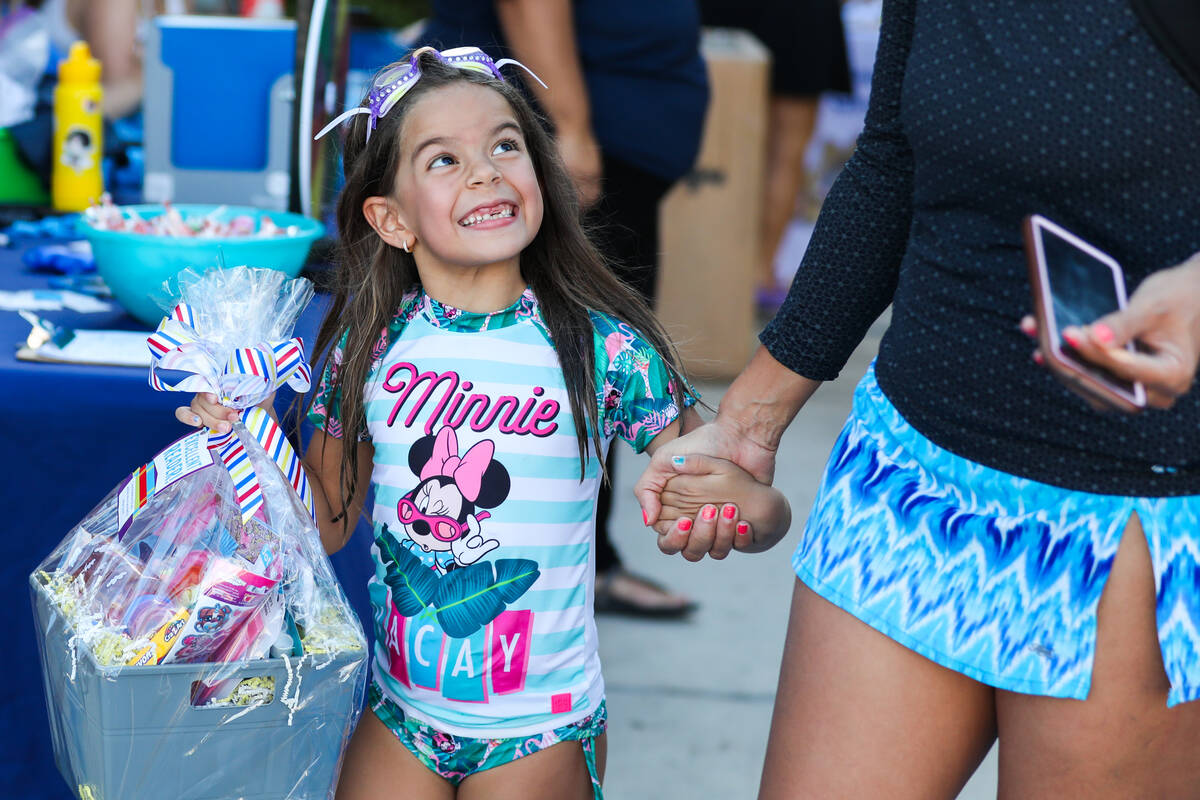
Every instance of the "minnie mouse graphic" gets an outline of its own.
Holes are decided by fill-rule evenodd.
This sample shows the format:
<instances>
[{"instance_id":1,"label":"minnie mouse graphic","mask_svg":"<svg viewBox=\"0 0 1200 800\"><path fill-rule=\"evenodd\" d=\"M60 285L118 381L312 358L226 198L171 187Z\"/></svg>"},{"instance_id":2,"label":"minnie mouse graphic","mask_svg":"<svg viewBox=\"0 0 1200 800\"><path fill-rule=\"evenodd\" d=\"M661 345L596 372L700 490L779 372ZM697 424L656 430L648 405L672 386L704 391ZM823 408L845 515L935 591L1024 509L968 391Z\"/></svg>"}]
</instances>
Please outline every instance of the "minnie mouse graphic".
<instances>
[{"instance_id":1,"label":"minnie mouse graphic","mask_svg":"<svg viewBox=\"0 0 1200 800\"><path fill-rule=\"evenodd\" d=\"M431 555L435 568L441 575L458 567L471 565L500 545L497 539L485 539L481 533L481 522L490 516L489 511L476 511L481 508L495 508L508 496L511 478L504 466L493 459L494 443L488 439L478 442L460 456L455 430L445 425L436 435L422 437L409 449L409 466L420 479L418 485L402 497L397 504L397 514L403 530L408 535L407 548Z\"/></svg>"}]
</instances>

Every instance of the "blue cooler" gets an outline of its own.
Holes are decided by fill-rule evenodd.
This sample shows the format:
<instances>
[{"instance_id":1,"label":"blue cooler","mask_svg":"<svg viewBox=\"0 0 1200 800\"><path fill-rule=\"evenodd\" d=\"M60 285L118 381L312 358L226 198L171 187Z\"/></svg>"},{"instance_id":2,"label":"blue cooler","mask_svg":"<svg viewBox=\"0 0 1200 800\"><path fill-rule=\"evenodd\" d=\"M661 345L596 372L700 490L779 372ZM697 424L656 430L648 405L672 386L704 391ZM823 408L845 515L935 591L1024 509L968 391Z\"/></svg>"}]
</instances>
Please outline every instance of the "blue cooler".
<instances>
[{"instance_id":1,"label":"blue cooler","mask_svg":"<svg viewBox=\"0 0 1200 800\"><path fill-rule=\"evenodd\" d=\"M145 202L226 203L286 211L289 196L294 67L296 59L296 25L294 21L201 16L161 16L151 26L146 46L144 116L145 175L143 193Z\"/></svg>"}]
</instances>

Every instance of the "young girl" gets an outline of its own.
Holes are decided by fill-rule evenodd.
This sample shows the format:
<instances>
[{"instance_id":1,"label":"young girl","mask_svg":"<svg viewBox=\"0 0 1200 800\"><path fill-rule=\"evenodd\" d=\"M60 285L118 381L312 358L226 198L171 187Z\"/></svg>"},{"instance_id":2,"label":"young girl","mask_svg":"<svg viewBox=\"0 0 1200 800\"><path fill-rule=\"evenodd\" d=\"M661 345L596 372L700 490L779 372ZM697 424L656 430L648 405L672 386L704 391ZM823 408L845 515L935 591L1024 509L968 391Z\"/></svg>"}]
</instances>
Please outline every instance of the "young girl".
<instances>
[{"instance_id":1,"label":"young girl","mask_svg":"<svg viewBox=\"0 0 1200 800\"><path fill-rule=\"evenodd\" d=\"M383 72L348 132L344 156L346 183L338 205L341 280L317 340L318 353L333 345L309 415L318 429L306 453L324 545L330 553L343 546L373 489L375 577L370 582L376 637L370 706L348 746L338 798L601 798L606 715L592 608L594 507L607 445L615 435L650 452L679 433L682 416L698 420L664 333L644 304L611 274L580 228L574 192L549 137L525 101L479 50L423 50ZM716 496L727 498L718 521L728 543L739 514L754 526L734 544L744 549L771 543L785 532L790 516L783 496L722 461L701 470ZM198 396L179 418L223 430L234 417L209 396ZM718 508L695 506L678 514L703 518L712 529ZM671 535L686 537L691 523L685 519Z\"/></svg>"}]
</instances>

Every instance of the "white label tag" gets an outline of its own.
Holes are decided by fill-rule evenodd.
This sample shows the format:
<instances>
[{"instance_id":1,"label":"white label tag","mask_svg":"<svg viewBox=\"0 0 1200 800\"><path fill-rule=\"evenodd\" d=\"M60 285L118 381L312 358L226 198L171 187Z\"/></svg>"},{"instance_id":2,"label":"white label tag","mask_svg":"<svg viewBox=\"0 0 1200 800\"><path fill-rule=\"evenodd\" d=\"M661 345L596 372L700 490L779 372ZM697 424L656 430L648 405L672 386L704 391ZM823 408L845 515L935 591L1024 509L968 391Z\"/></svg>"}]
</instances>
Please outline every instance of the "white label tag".
<instances>
[{"instance_id":1,"label":"white label tag","mask_svg":"<svg viewBox=\"0 0 1200 800\"><path fill-rule=\"evenodd\" d=\"M118 539L123 536L132 520L153 496L172 483L213 463L212 455L207 446L208 430L201 430L176 441L162 451L149 463L136 470L126 481L118 492Z\"/></svg>"},{"instance_id":2,"label":"white label tag","mask_svg":"<svg viewBox=\"0 0 1200 800\"><path fill-rule=\"evenodd\" d=\"M156 474L156 492L175 481L213 463L212 455L207 446L208 434L207 430L201 430L175 442L159 453L154 459Z\"/></svg>"}]
</instances>

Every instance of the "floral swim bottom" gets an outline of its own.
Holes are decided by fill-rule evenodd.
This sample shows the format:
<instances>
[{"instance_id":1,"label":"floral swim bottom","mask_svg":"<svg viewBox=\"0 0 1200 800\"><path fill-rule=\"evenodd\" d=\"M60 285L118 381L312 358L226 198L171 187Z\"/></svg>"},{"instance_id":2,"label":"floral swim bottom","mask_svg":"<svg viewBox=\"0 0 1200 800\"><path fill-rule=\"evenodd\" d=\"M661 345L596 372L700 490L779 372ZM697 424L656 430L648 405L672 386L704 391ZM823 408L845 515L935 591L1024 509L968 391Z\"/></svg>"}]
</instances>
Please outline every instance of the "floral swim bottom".
<instances>
[{"instance_id":1,"label":"floral swim bottom","mask_svg":"<svg viewBox=\"0 0 1200 800\"><path fill-rule=\"evenodd\" d=\"M607 713L605 701L590 715L578 721L541 734L498 739L479 739L448 734L407 716L401 707L383 694L376 684L372 683L368 691L369 706L377 716L418 760L441 777L456 786L470 775L508 763L566 741L580 741L596 800L603 800L603 793L597 770L595 740L607 729Z\"/></svg>"}]
</instances>

